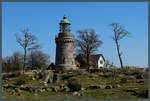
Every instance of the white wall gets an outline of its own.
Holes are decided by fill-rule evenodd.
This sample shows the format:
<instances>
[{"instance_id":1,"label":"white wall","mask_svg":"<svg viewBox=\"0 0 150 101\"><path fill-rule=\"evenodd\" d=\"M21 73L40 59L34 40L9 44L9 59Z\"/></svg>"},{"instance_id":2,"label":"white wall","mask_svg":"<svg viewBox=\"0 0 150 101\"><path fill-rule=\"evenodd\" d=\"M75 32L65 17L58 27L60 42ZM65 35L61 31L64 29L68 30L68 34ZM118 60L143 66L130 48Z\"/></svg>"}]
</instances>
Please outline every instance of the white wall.
<instances>
[{"instance_id":1,"label":"white wall","mask_svg":"<svg viewBox=\"0 0 150 101\"><path fill-rule=\"evenodd\" d=\"M98 68L103 67L104 67L104 60L103 60L102 56L101 56L98 61ZM100 62L100 61L103 61L102 65Z\"/></svg>"}]
</instances>

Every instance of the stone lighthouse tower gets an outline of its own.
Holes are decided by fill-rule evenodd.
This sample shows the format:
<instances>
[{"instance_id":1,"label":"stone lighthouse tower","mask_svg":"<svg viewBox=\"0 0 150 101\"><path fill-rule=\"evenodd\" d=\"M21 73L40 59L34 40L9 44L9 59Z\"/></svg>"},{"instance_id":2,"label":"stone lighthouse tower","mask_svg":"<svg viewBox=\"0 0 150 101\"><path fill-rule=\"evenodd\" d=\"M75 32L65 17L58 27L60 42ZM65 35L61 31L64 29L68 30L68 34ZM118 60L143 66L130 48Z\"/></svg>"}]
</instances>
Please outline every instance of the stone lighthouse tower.
<instances>
[{"instance_id":1,"label":"stone lighthouse tower","mask_svg":"<svg viewBox=\"0 0 150 101\"><path fill-rule=\"evenodd\" d=\"M74 39L71 33L70 32L70 23L66 16L63 16L63 19L60 21L59 26L60 24L60 29L58 35L55 39L56 45L56 59L55 61L56 65L56 69L66 69L64 70L76 69L75 65L74 54L73 55L74 51Z\"/></svg>"}]
</instances>

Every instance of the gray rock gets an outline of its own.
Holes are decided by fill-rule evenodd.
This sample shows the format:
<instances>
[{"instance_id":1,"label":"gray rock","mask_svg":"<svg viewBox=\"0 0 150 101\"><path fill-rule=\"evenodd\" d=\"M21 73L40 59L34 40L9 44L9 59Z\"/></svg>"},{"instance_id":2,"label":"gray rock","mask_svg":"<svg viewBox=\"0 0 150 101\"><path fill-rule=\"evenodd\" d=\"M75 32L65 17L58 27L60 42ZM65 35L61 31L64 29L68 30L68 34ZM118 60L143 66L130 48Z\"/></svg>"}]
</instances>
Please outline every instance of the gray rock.
<instances>
[{"instance_id":1,"label":"gray rock","mask_svg":"<svg viewBox=\"0 0 150 101\"><path fill-rule=\"evenodd\" d=\"M112 88L118 88L122 87L118 84L114 85L113 84Z\"/></svg>"},{"instance_id":2,"label":"gray rock","mask_svg":"<svg viewBox=\"0 0 150 101\"><path fill-rule=\"evenodd\" d=\"M61 84L60 87L63 88L65 87L65 84Z\"/></svg>"},{"instance_id":3,"label":"gray rock","mask_svg":"<svg viewBox=\"0 0 150 101\"><path fill-rule=\"evenodd\" d=\"M53 88L52 86L52 91L56 92L60 91L60 87L58 86L54 86Z\"/></svg>"},{"instance_id":4,"label":"gray rock","mask_svg":"<svg viewBox=\"0 0 150 101\"><path fill-rule=\"evenodd\" d=\"M73 96L80 96L80 93L78 92L73 92Z\"/></svg>"},{"instance_id":5,"label":"gray rock","mask_svg":"<svg viewBox=\"0 0 150 101\"><path fill-rule=\"evenodd\" d=\"M34 96L38 96L37 92L36 94L35 92Z\"/></svg>"},{"instance_id":6,"label":"gray rock","mask_svg":"<svg viewBox=\"0 0 150 101\"><path fill-rule=\"evenodd\" d=\"M136 76L136 79L144 79L144 76L141 74L140 74Z\"/></svg>"},{"instance_id":7,"label":"gray rock","mask_svg":"<svg viewBox=\"0 0 150 101\"><path fill-rule=\"evenodd\" d=\"M66 92L69 92L70 90L71 89L66 86L64 88L65 93Z\"/></svg>"},{"instance_id":8,"label":"gray rock","mask_svg":"<svg viewBox=\"0 0 150 101\"><path fill-rule=\"evenodd\" d=\"M107 89L111 89L113 87L110 85L108 85L104 88Z\"/></svg>"},{"instance_id":9,"label":"gray rock","mask_svg":"<svg viewBox=\"0 0 150 101\"><path fill-rule=\"evenodd\" d=\"M86 88L81 88L82 91L86 90Z\"/></svg>"},{"instance_id":10,"label":"gray rock","mask_svg":"<svg viewBox=\"0 0 150 101\"><path fill-rule=\"evenodd\" d=\"M22 96L22 94L20 93L18 93L18 96Z\"/></svg>"},{"instance_id":11,"label":"gray rock","mask_svg":"<svg viewBox=\"0 0 150 101\"><path fill-rule=\"evenodd\" d=\"M145 84L145 82L141 80L137 80L136 83L143 84Z\"/></svg>"},{"instance_id":12,"label":"gray rock","mask_svg":"<svg viewBox=\"0 0 150 101\"><path fill-rule=\"evenodd\" d=\"M58 74L54 74L53 81L58 82L60 82L62 79L62 77Z\"/></svg>"},{"instance_id":13,"label":"gray rock","mask_svg":"<svg viewBox=\"0 0 150 101\"><path fill-rule=\"evenodd\" d=\"M105 85L99 85L100 88L105 88Z\"/></svg>"},{"instance_id":14,"label":"gray rock","mask_svg":"<svg viewBox=\"0 0 150 101\"><path fill-rule=\"evenodd\" d=\"M44 81L48 83L48 82L53 83L53 80L54 74L52 70L51 70L47 72L46 71Z\"/></svg>"},{"instance_id":15,"label":"gray rock","mask_svg":"<svg viewBox=\"0 0 150 101\"><path fill-rule=\"evenodd\" d=\"M7 84L2 87L5 89L14 89L19 87L16 86L11 84Z\"/></svg>"},{"instance_id":16,"label":"gray rock","mask_svg":"<svg viewBox=\"0 0 150 101\"><path fill-rule=\"evenodd\" d=\"M137 94L138 96L138 91L137 93L136 89L127 89L126 92L132 92L132 95L136 96Z\"/></svg>"},{"instance_id":17,"label":"gray rock","mask_svg":"<svg viewBox=\"0 0 150 101\"><path fill-rule=\"evenodd\" d=\"M44 86L48 86L48 84L46 83L44 83Z\"/></svg>"},{"instance_id":18,"label":"gray rock","mask_svg":"<svg viewBox=\"0 0 150 101\"><path fill-rule=\"evenodd\" d=\"M16 87L15 92L19 93L23 92L19 89L21 88L17 88Z\"/></svg>"},{"instance_id":19,"label":"gray rock","mask_svg":"<svg viewBox=\"0 0 150 101\"><path fill-rule=\"evenodd\" d=\"M101 86L94 85L90 85L89 88L92 89L99 89L100 87Z\"/></svg>"}]
</instances>

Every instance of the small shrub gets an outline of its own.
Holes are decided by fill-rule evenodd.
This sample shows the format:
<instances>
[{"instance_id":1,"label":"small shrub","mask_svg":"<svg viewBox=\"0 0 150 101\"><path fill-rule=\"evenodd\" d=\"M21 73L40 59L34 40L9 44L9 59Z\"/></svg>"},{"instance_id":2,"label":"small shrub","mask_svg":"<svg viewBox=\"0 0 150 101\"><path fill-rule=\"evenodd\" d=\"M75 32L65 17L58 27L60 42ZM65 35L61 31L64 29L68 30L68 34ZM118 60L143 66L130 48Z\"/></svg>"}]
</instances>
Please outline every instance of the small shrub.
<instances>
[{"instance_id":1,"label":"small shrub","mask_svg":"<svg viewBox=\"0 0 150 101\"><path fill-rule=\"evenodd\" d=\"M70 91L77 91L81 90L81 85L80 81L76 78L73 78L73 77L69 79L67 85L70 89Z\"/></svg>"},{"instance_id":2,"label":"small shrub","mask_svg":"<svg viewBox=\"0 0 150 101\"><path fill-rule=\"evenodd\" d=\"M8 78L13 78L18 77L22 74L21 73L20 71L15 71L17 72L13 72L9 74L8 73Z\"/></svg>"},{"instance_id":3,"label":"small shrub","mask_svg":"<svg viewBox=\"0 0 150 101\"><path fill-rule=\"evenodd\" d=\"M16 79L14 84L17 85L22 85L28 82L29 79L27 75L23 74L21 75L17 78Z\"/></svg>"}]
</instances>

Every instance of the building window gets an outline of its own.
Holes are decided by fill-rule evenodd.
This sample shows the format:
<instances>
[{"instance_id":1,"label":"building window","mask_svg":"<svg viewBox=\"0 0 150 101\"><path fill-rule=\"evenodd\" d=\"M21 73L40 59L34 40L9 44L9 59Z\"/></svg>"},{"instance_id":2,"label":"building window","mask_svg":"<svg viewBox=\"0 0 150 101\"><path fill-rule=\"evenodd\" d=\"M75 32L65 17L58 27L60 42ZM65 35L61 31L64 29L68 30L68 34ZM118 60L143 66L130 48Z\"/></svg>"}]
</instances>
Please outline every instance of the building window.
<instances>
[{"instance_id":1,"label":"building window","mask_svg":"<svg viewBox=\"0 0 150 101\"><path fill-rule=\"evenodd\" d=\"M103 64L103 61L101 59L100 64Z\"/></svg>"}]
</instances>

